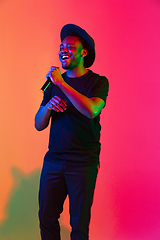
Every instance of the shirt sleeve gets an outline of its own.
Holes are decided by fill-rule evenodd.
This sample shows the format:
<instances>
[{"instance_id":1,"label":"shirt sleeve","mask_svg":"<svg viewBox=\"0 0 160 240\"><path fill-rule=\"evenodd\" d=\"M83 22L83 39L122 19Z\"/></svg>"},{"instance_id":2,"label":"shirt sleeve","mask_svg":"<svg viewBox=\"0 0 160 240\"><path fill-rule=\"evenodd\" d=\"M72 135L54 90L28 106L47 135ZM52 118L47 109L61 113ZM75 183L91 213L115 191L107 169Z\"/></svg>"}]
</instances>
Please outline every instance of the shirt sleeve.
<instances>
[{"instance_id":1,"label":"shirt sleeve","mask_svg":"<svg viewBox=\"0 0 160 240\"><path fill-rule=\"evenodd\" d=\"M89 98L94 97L98 97L104 100L105 103L106 101L106 99L108 95L109 87L109 83L107 78L102 76L98 76L95 81L91 88L89 93L88 96Z\"/></svg>"},{"instance_id":2,"label":"shirt sleeve","mask_svg":"<svg viewBox=\"0 0 160 240\"><path fill-rule=\"evenodd\" d=\"M51 93L50 95L51 90L50 86L45 90L47 91L44 91L43 95L43 99L40 106L44 106L48 103L51 98Z\"/></svg>"}]
</instances>

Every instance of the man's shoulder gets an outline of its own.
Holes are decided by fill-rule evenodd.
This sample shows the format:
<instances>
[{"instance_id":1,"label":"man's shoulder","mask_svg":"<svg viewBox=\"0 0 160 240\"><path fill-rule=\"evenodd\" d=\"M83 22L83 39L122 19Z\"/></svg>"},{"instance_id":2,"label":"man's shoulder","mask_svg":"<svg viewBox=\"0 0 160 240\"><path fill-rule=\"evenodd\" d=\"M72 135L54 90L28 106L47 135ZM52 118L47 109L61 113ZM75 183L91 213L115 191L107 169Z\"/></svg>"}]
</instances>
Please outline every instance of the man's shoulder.
<instances>
[{"instance_id":1,"label":"man's shoulder","mask_svg":"<svg viewBox=\"0 0 160 240\"><path fill-rule=\"evenodd\" d=\"M98 81L100 80L108 83L108 81L107 77L94 72L93 71L89 69L89 76L92 80L97 82Z\"/></svg>"}]
</instances>

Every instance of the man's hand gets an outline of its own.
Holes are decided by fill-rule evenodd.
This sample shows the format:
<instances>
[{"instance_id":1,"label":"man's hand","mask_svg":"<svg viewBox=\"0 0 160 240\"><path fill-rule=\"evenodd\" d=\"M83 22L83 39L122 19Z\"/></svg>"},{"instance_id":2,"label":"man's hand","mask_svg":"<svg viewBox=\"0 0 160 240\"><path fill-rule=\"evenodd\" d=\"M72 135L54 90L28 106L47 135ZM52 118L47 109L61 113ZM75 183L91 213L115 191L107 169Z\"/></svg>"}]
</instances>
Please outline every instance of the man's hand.
<instances>
[{"instance_id":1,"label":"man's hand","mask_svg":"<svg viewBox=\"0 0 160 240\"><path fill-rule=\"evenodd\" d=\"M65 111L67 106L66 101L57 96L54 96L47 104L47 108L50 110L55 110L53 111L59 112L59 111L63 112Z\"/></svg>"},{"instance_id":2,"label":"man's hand","mask_svg":"<svg viewBox=\"0 0 160 240\"><path fill-rule=\"evenodd\" d=\"M46 76L47 79L49 77L53 83L53 84L57 85L57 86L62 84L63 82L64 84L64 80L61 74L60 68L58 67L52 66L51 69Z\"/></svg>"}]
</instances>

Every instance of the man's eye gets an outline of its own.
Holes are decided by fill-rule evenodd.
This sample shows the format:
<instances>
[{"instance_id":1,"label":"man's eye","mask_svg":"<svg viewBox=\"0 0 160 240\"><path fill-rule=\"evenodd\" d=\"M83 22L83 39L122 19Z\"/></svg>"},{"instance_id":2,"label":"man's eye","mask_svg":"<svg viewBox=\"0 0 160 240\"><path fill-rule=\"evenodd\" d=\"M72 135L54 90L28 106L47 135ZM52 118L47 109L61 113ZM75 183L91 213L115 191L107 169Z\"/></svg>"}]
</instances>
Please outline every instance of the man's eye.
<instances>
[{"instance_id":1,"label":"man's eye","mask_svg":"<svg viewBox=\"0 0 160 240\"><path fill-rule=\"evenodd\" d=\"M72 45L68 45L67 48L70 49L74 49L74 46Z\"/></svg>"}]
</instances>

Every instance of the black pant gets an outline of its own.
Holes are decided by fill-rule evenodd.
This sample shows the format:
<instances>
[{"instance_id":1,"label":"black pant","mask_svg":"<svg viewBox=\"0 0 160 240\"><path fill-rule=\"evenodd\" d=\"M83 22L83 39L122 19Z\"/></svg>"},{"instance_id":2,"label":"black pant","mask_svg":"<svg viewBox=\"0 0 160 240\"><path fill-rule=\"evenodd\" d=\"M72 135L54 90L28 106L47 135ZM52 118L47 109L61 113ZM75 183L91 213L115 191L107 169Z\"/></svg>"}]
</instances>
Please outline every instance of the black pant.
<instances>
[{"instance_id":1,"label":"black pant","mask_svg":"<svg viewBox=\"0 0 160 240\"><path fill-rule=\"evenodd\" d=\"M64 166L59 164L52 163L44 160L41 176L40 182L39 199L39 215L41 234L42 240L60 240L60 228L58 219L63 210L63 203L66 198L67 194L69 195L70 211L70 222L72 229L71 236L71 240L88 240L88 234L90 218L90 212L93 200L93 196L94 192L97 174L98 171L97 166L83 167Z\"/></svg>"}]
</instances>

